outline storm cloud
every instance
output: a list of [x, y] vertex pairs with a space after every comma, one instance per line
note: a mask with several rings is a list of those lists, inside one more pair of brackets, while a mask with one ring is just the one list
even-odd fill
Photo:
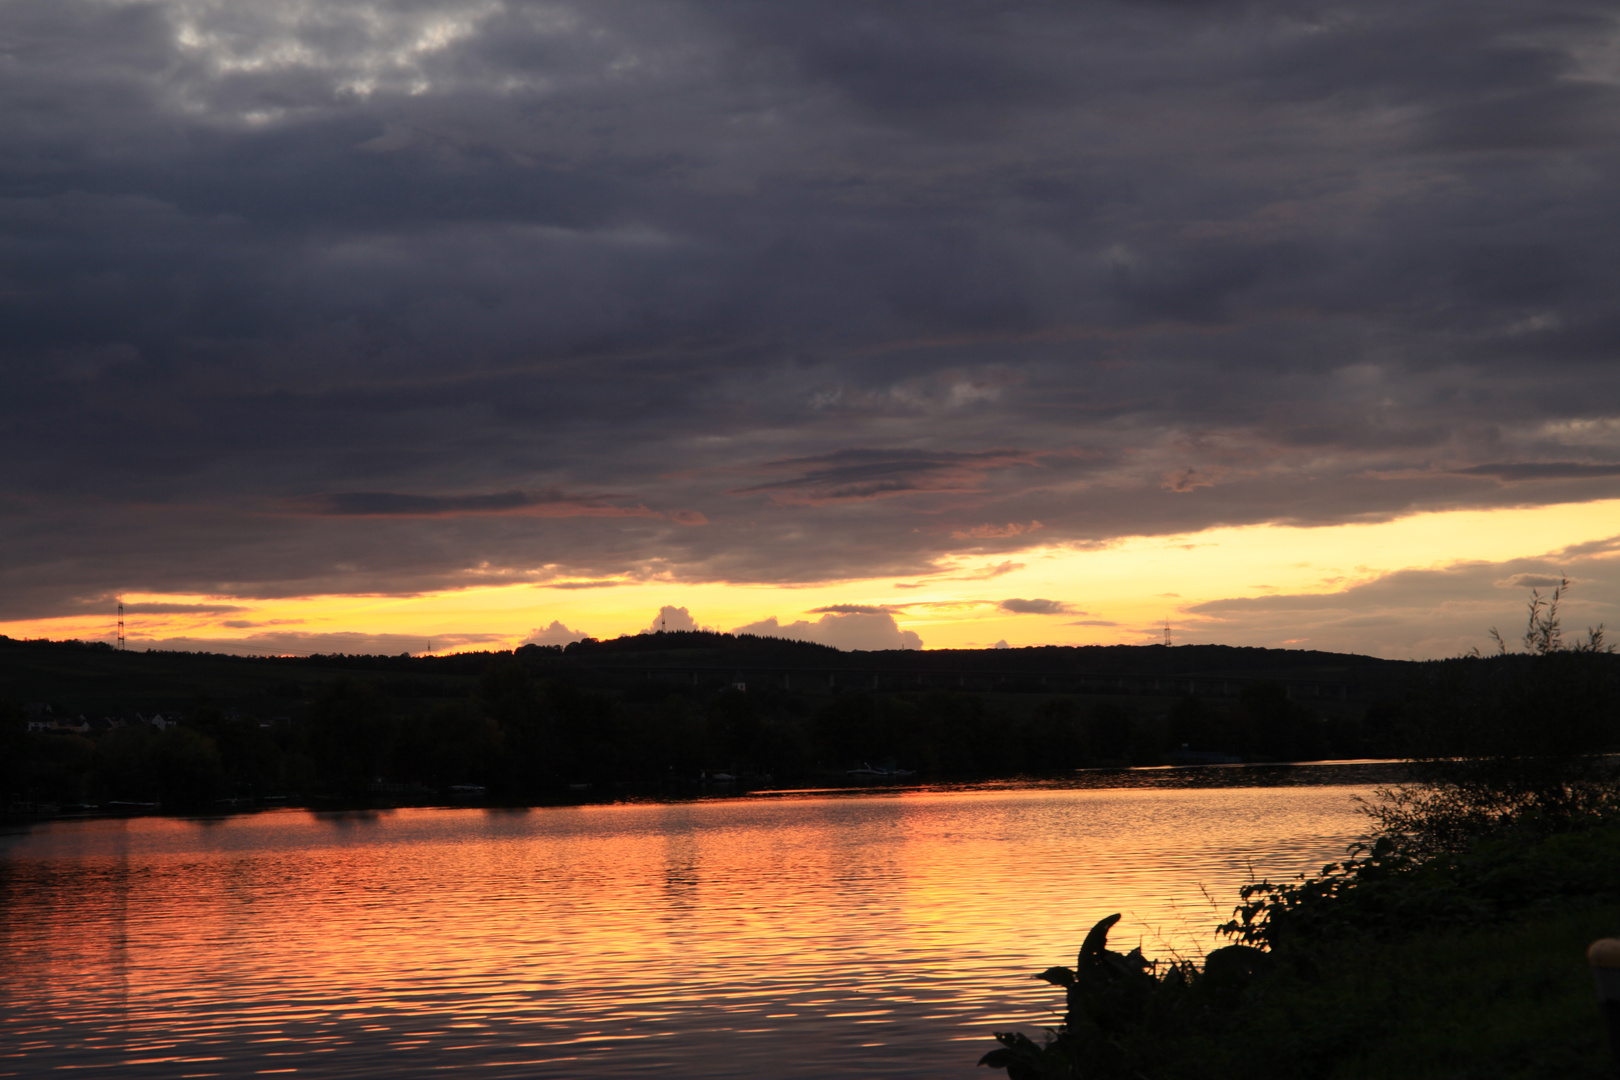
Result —
[[[234, 597], [417, 592], [504, 580], [594, 579], [800, 583], [930, 574], [944, 559], [1235, 524], [1364, 522], [1422, 510], [1578, 501], [1620, 495], [1620, 212], [1620, 26], [1613, 5], [1553, 2], [1016, 3], [424, 0], [420, 3], [11, 0], [0, 22], [0, 620], [65, 615], [124, 591]], [[875, 627], [891, 614], [825, 611], [813, 628]], [[1282, 610], [1254, 605], [1202, 612], [1213, 624]]]

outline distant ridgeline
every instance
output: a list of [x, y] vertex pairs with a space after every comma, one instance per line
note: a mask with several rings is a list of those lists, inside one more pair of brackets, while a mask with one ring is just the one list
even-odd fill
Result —
[[462, 694], [492, 664], [516, 661], [537, 674], [602, 689], [623, 689], [648, 680], [717, 686], [741, 683], [803, 691], [945, 688], [1018, 693], [1105, 693], [1236, 696], [1250, 680], [1274, 680], [1289, 685], [1290, 696], [1365, 701], [1395, 693], [1422, 665], [1349, 654], [1211, 645], [1046, 646], [1006, 649], [846, 652], [824, 645], [791, 639], [701, 631], [650, 632], [602, 641], [587, 639], [564, 646], [525, 645], [513, 651], [464, 652], [448, 656], [323, 655], [270, 657], [171, 651], [118, 652], [103, 642], [17, 640], [0, 635], [0, 700], [56, 702], [73, 711], [148, 707], [178, 709], [204, 696], [222, 704], [262, 697], [299, 699], [312, 681], [346, 672], [385, 682], [403, 698]]
[[529, 803], [622, 785], [777, 784], [907, 775], [931, 778], [1053, 773], [1080, 767], [1401, 756], [1447, 671], [1510, 671], [1515, 658], [1417, 663], [1317, 652], [1191, 645], [853, 652], [787, 639], [699, 632], [662, 632], [608, 640], [441, 657], [325, 656], [266, 658], [172, 652], [120, 652], [99, 644], [0, 639], [0, 793], [14, 813], [49, 804], [140, 802], [181, 809], [227, 800], [429, 800], [460, 796]]
[[742, 671], [792, 687], [795, 674], [813, 680], [846, 675], [844, 686], [871, 689], [905, 689], [917, 686], [969, 686], [974, 689], [1037, 692], [1064, 689], [1073, 692], [1178, 692], [1200, 693], [1235, 694], [1243, 680], [1272, 679], [1308, 687], [1309, 695], [1348, 698], [1353, 690], [1375, 692], [1416, 664], [1355, 655], [1214, 645], [1160, 646], [1042, 646], [1010, 649], [844, 652], [822, 645], [777, 638], [698, 632], [645, 634], [599, 642], [588, 639], [559, 650], [563, 656], [600, 673], [659, 675], [680, 671], [698, 675]]

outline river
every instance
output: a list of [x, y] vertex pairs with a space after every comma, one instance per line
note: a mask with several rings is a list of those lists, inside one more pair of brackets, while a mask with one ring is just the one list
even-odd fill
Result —
[[1055, 1024], [1062, 994], [1030, 976], [1072, 957], [1093, 921], [1122, 911], [1112, 944], [1162, 957], [1200, 955], [1248, 879], [1319, 870], [1365, 828], [1351, 798], [1390, 778], [1387, 766], [1350, 764], [1087, 773], [1061, 782], [876, 791], [778, 793], [674, 803], [639, 802], [514, 810], [451, 808], [332, 813], [286, 810], [213, 818], [83, 819], [13, 827], [0, 836], [0, 1076], [293, 1077], [971, 1077], [993, 1031]]

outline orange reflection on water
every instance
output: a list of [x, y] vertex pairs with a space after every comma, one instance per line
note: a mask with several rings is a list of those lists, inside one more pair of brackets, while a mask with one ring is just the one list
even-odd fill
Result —
[[287, 811], [204, 822], [158, 818], [54, 823], [4, 839], [3, 934], [7, 966], [0, 1074], [36, 1076], [59, 1069], [100, 1068], [121, 1076], [239, 1075], [291, 1068], [298, 1076], [416, 1075], [477, 1066], [479, 1076], [577, 1076], [584, 1059], [601, 1075], [746, 1076], [970, 1076], [992, 1028], [1052, 1023], [1057, 996], [1029, 975], [1070, 957], [1091, 921], [1116, 910], [1127, 913], [1115, 939], [1153, 954], [1200, 952], [1250, 874], [1291, 874], [1335, 857], [1360, 827], [1345, 786], [1199, 789], [995, 790], [494, 811], [442, 809], [332, 815]]

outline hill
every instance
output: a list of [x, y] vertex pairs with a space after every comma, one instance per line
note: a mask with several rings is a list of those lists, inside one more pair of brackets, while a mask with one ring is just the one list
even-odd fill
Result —
[[524, 646], [514, 651], [469, 652], [444, 657], [332, 655], [261, 657], [163, 651], [121, 652], [101, 643], [0, 639], [0, 701], [51, 705], [59, 713], [112, 716], [191, 708], [201, 701], [261, 715], [295, 714], [323, 683], [340, 676], [360, 676], [396, 701], [466, 697], [486, 668], [517, 661], [540, 677], [563, 679], [584, 687], [619, 692], [650, 681], [689, 685], [771, 685], [796, 693], [823, 694], [842, 689], [897, 690], [937, 687], [1001, 693], [1120, 693], [1176, 696], [1185, 692], [1235, 697], [1247, 683], [1265, 679], [1289, 684], [1295, 695], [1362, 703], [1393, 695], [1423, 665], [1350, 654], [1213, 645], [1152, 646], [1048, 646], [1009, 649], [843, 652], [828, 646], [788, 639], [694, 631], [647, 633], [601, 641], [588, 639], [563, 647]]

